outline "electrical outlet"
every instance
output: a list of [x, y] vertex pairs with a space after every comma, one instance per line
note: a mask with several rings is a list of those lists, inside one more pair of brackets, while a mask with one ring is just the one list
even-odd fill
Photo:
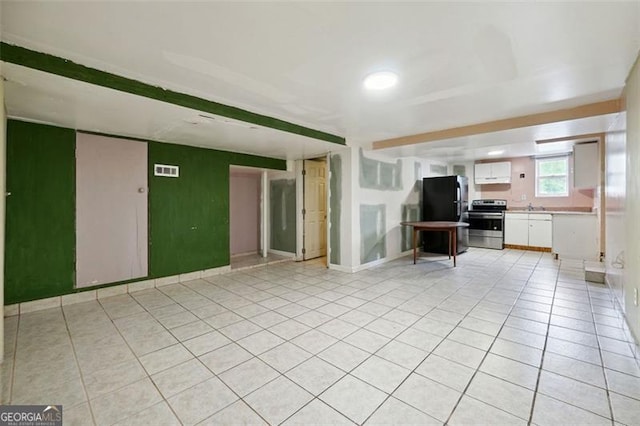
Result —
[[633, 297], [634, 306], [638, 306], [638, 289], [636, 288], [634, 288], [634, 299]]
[[521, 200], [524, 201], [526, 201], [526, 194], [522, 194], [521, 196]]

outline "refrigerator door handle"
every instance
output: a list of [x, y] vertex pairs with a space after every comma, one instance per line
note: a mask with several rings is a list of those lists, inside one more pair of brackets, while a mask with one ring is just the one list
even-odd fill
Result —
[[455, 203], [457, 208], [457, 212], [456, 213], [457, 217], [456, 221], [460, 221], [461, 216], [462, 212], [462, 201], [461, 196], [462, 196], [461, 192], [461, 188], [459, 182], [456, 185], [457, 198]]

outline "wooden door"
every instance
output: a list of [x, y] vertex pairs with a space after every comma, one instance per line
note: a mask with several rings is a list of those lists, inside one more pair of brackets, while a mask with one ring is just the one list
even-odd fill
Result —
[[76, 151], [76, 287], [87, 287], [148, 276], [147, 153], [147, 143], [110, 137], [78, 133]]
[[320, 257], [326, 255], [326, 163], [323, 161], [304, 160], [304, 167], [304, 256], [304, 260]]

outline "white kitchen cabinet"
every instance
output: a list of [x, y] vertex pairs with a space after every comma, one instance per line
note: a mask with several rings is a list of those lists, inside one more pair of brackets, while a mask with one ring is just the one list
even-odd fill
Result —
[[528, 235], [529, 231], [528, 218], [528, 214], [511, 214], [507, 213], [505, 216], [504, 235], [504, 243], [513, 245], [526, 246], [528, 245]]
[[550, 248], [552, 247], [552, 215], [548, 214], [531, 214], [528, 221], [529, 225], [528, 246]]
[[496, 162], [494, 163], [476, 163], [474, 167], [474, 180], [476, 184], [482, 184], [511, 183], [511, 162]]
[[573, 186], [576, 188], [595, 188], [598, 184], [600, 170], [599, 161], [598, 143], [596, 142], [576, 144], [574, 148], [573, 163], [574, 161], [574, 182]]
[[506, 213], [504, 231], [505, 238], [504, 243], [512, 245], [533, 247], [552, 248], [552, 234], [553, 230], [551, 214], [546, 214], [534, 213], [530, 214], [524, 213]]
[[491, 171], [491, 163], [478, 163], [474, 165], [475, 177], [476, 180], [489, 178], [492, 176]]
[[553, 216], [553, 240], [552, 251], [557, 254], [559, 258], [587, 260], [598, 261], [600, 252], [599, 245], [599, 230], [597, 218], [596, 214], [578, 214], [558, 214]]

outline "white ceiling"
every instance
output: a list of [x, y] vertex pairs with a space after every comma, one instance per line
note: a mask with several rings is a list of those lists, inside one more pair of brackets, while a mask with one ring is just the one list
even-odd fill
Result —
[[[346, 137], [349, 144], [366, 145], [372, 141], [558, 109], [619, 97], [640, 45], [640, 2], [482, 2], [464, 3], [442, 2], [283, 2], [23, 2], [2, 2], [2, 40], [69, 59], [81, 64]], [[103, 94], [112, 103], [96, 105], [91, 113], [104, 109], [112, 113], [82, 118], [87, 112], [77, 104], [55, 110], [65, 122], [88, 122], [107, 128], [132, 128], [126, 115], [112, 111], [123, 107], [120, 96]], [[362, 90], [362, 78], [375, 70], [395, 70], [400, 76], [400, 85], [387, 93], [373, 95]], [[489, 144], [490, 134], [461, 141], [432, 142], [414, 147], [414, 153], [450, 155], [445, 146]], [[556, 137], [561, 125], [514, 133], [531, 150], [533, 135], [541, 132]], [[573, 127], [606, 130], [607, 118], [566, 124]], [[191, 143], [208, 145], [202, 133], [175, 130]], [[239, 127], [218, 141], [227, 149], [236, 150], [235, 132], [245, 131]], [[20, 100], [12, 99], [22, 93], [16, 88], [7, 90], [9, 113]], [[57, 88], [40, 85], [41, 96], [59, 97]], [[147, 122], [155, 120], [156, 108], [145, 103]], [[36, 114], [30, 101], [23, 101], [22, 114]], [[85, 88], [77, 86], [75, 96], [80, 98]], [[309, 144], [298, 137], [295, 143]]]
[[336, 145], [310, 138], [250, 124], [114, 90], [7, 63], [2, 63], [2, 72], [5, 77], [5, 101], [9, 116], [44, 123], [51, 123], [65, 127], [109, 134], [246, 153], [291, 160], [321, 156], [335, 149]]
[[[536, 140], [570, 137], [604, 132], [610, 129], [616, 120], [617, 114], [608, 114], [599, 116], [502, 131], [475, 135], [385, 149], [380, 151], [394, 157], [406, 157], [410, 156], [435, 158], [447, 162], [455, 162], [494, 158], [505, 158], [536, 155], [547, 155], [570, 152], [575, 141], [582, 141], [582, 137], [569, 141], [535, 144]], [[497, 156], [489, 155], [489, 152], [502, 151]]]

